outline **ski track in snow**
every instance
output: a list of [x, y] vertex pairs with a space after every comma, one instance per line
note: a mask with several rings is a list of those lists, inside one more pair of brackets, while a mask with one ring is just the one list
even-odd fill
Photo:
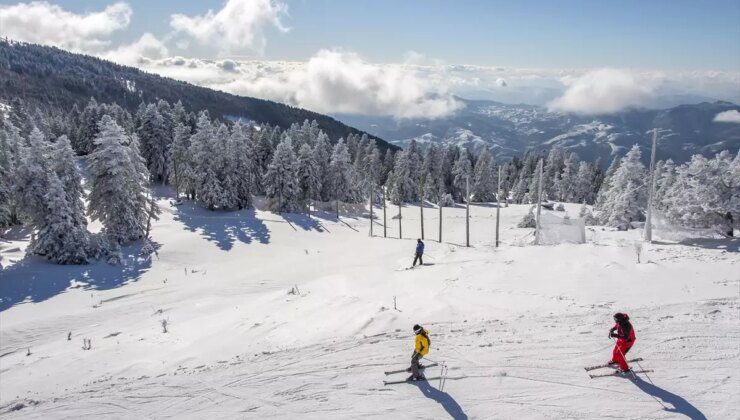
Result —
[[[397, 271], [413, 260], [413, 240], [386, 239], [367, 236], [367, 218], [321, 219], [322, 229], [293, 214], [282, 223], [281, 216], [262, 212], [242, 212], [222, 218], [193, 206], [173, 208], [163, 199], [160, 204], [164, 211], [152, 234], [161, 247], [155, 257], [111, 287], [96, 286], [96, 273], [111, 269], [101, 264], [87, 267], [85, 277], [34, 259], [0, 271], [3, 299], [13, 294], [7, 283], [30, 275], [30, 300], [0, 311], [0, 418], [360, 418], [651, 418], [740, 418], [740, 261], [738, 253], [718, 242], [706, 247], [664, 242], [645, 246], [642, 264], [636, 264], [633, 245], [640, 233], [588, 228], [589, 244], [548, 247], [518, 246], [530, 231], [513, 227], [530, 206], [502, 208], [502, 247], [496, 250], [491, 244], [494, 208], [473, 206], [472, 249], [458, 246], [464, 238], [464, 209], [446, 209], [445, 237], [456, 244], [439, 244], [427, 239], [426, 267]], [[611, 355], [612, 341], [606, 337], [613, 311], [628, 311], [639, 336], [629, 357], [643, 357], [641, 367], [655, 371], [637, 380], [613, 377], [590, 379], [582, 367], [605, 362]], [[406, 367], [414, 341], [409, 327], [418, 321], [430, 330], [433, 345], [427, 360], [446, 363], [449, 369], [443, 390], [438, 381], [383, 386], [383, 380], [403, 379], [404, 373], [385, 377], [384, 370]], [[74, 284], [48, 296], [32, 289], [59, 275]], [[404, 234], [413, 239], [419, 234], [415, 211], [404, 214]], [[432, 215], [426, 233], [436, 239], [437, 225]], [[92, 350], [81, 350], [82, 338], [92, 339]], [[397, 234], [397, 220], [389, 220], [388, 234]], [[159, 320], [169, 319], [168, 334], [162, 334]], [[439, 376], [440, 366], [428, 369], [427, 377]], [[133, 253], [127, 263], [142, 265]]]

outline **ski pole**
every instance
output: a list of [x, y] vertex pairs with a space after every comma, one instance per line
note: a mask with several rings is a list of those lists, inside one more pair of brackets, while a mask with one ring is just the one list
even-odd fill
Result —
[[[615, 345], [617, 349], [622, 356], [623, 359], [626, 363], [626, 357], [617, 344], [617, 340], [615, 337]], [[668, 408], [659, 400], [653, 395], [649, 393], [653, 399], [661, 405], [664, 409], [668, 410]], [[648, 372], [644, 372], [646, 376], [650, 382], [653, 387], [655, 387], [654, 383], [652, 381], [647, 373]], [[635, 372], [631, 370], [633, 377], [634, 380], [637, 380], [638, 378]], [[635, 361], [640, 369], [644, 371], [644, 370], [640, 364], [639, 361]]]

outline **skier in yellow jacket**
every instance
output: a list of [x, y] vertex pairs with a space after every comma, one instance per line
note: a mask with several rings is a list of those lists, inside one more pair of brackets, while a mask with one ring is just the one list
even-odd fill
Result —
[[413, 327], [415, 335], [415, 346], [411, 361], [411, 367], [406, 371], [410, 371], [413, 374], [406, 380], [411, 381], [416, 381], [425, 379], [423, 374], [419, 371], [424, 368], [420, 365], [419, 360], [428, 353], [430, 346], [429, 332], [418, 324]]

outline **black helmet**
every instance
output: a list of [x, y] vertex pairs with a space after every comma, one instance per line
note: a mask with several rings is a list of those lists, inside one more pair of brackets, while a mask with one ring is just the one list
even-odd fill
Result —
[[413, 330], [415, 334], [417, 334], [421, 333], [423, 329], [420, 325], [417, 324], [413, 326]]
[[617, 322], [624, 322], [629, 320], [629, 318], [627, 314], [623, 313], [617, 313], [615, 314], [614, 315], [614, 320]]

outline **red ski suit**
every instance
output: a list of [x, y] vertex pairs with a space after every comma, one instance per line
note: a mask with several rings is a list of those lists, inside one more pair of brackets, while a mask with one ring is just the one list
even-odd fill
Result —
[[[626, 372], [629, 368], [625, 356], [630, 349], [634, 344], [636, 337], [634, 329], [628, 320], [624, 322], [615, 324], [610, 331], [610, 336], [616, 336], [617, 340], [613, 352], [612, 361], [618, 363], [621, 370]], [[613, 334], [615, 330], [617, 334]]]

